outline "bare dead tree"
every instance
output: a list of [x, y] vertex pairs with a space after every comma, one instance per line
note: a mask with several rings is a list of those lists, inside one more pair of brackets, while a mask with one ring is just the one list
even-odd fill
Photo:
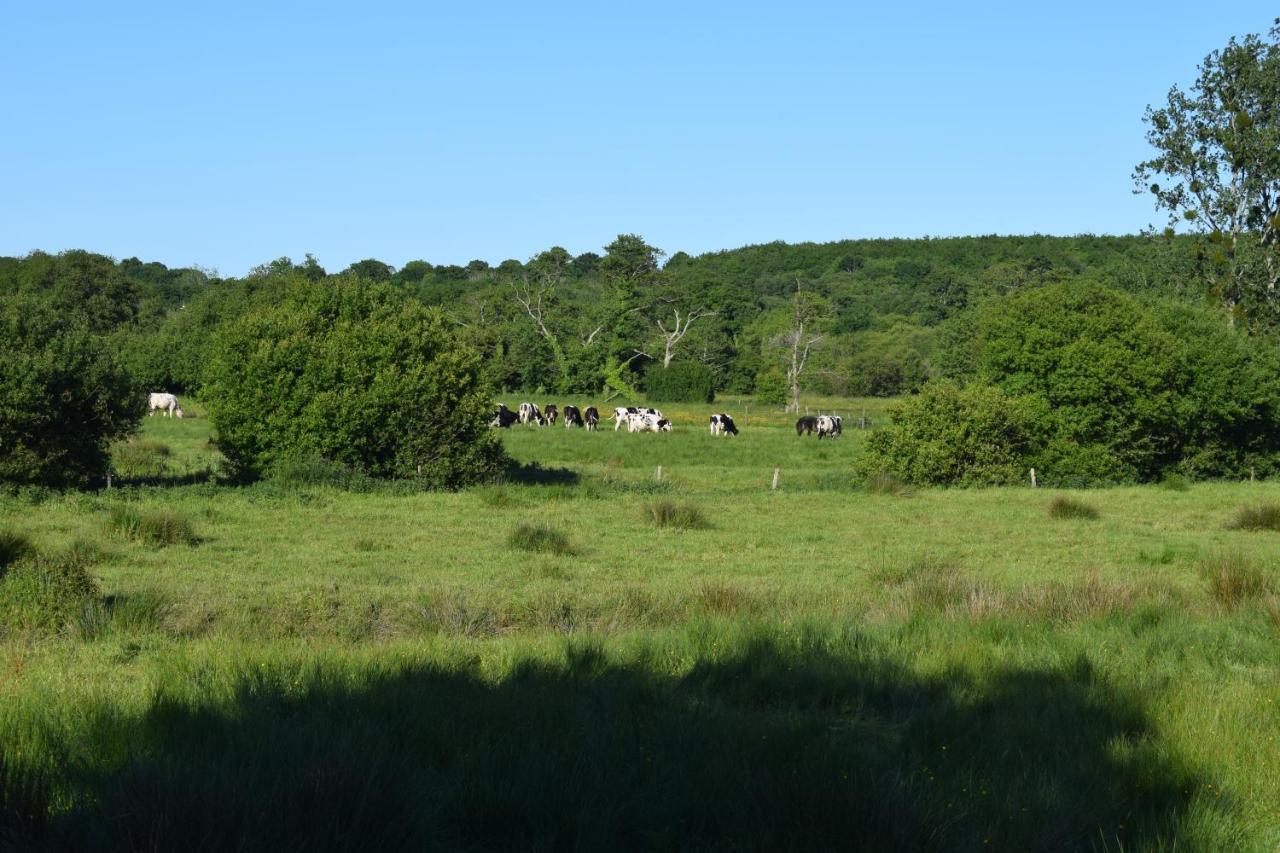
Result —
[[812, 330], [822, 311], [822, 303], [811, 294], [807, 294], [802, 291], [799, 279], [797, 279], [792, 324], [790, 328], [775, 339], [775, 343], [783, 348], [788, 353], [787, 382], [790, 392], [790, 399], [785, 411], [798, 413], [800, 406], [799, 402], [801, 378], [808, 363], [811, 352], [823, 339], [823, 334]]
[[691, 326], [696, 320], [717, 315], [717, 311], [707, 309], [701, 306], [687, 312], [682, 319], [679, 306], [672, 307], [674, 321], [670, 328], [665, 325], [663, 319], [659, 318], [655, 320], [663, 341], [664, 349], [662, 361], [664, 369], [669, 367], [674, 357], [676, 347], [687, 334]]

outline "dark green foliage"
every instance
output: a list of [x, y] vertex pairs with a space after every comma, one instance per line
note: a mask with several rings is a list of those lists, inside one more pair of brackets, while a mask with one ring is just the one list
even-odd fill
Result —
[[1265, 570], [1251, 559], [1240, 552], [1232, 551], [1217, 554], [1200, 561], [1197, 568], [1200, 575], [1206, 581], [1211, 597], [1220, 604], [1229, 608], [1234, 608], [1263, 594], [1273, 583], [1274, 573]]
[[[112, 757], [90, 767], [49, 762], [64, 791], [55, 821], [18, 825], [19, 848], [199, 850], [241, 849], [652, 850], [1072, 850], [1096, 847], [1101, 837], [1116, 849], [1197, 848], [1196, 821], [1231, 821], [1230, 798], [1192, 798], [1207, 781], [1162, 742], [1138, 691], [1107, 678], [1084, 652], [1036, 668], [994, 664], [979, 674], [956, 667], [934, 675], [914, 672], [902, 652], [858, 631], [833, 636], [797, 629], [698, 632], [712, 651], [648, 645], [641, 657], [617, 659], [588, 642], [569, 642], [562, 656], [530, 657], [494, 676], [478, 664], [408, 663], [344, 671], [330, 664], [246, 661], [242, 666], [179, 674], [158, 684], [137, 712], [107, 708], [71, 741], [59, 718], [32, 716], [33, 739], [60, 754]], [[711, 596], [729, 609], [743, 606], [741, 595]], [[672, 674], [668, 661], [686, 656], [697, 662]], [[478, 623], [478, 637], [497, 629]]]
[[1262, 531], [1280, 531], [1280, 504], [1271, 503], [1241, 507], [1232, 522], [1228, 525], [1229, 529]]
[[112, 507], [105, 524], [106, 530], [122, 539], [161, 547], [180, 544], [195, 545], [199, 541], [189, 520], [170, 510], [144, 509], [125, 504]]
[[31, 554], [13, 563], [0, 578], [0, 631], [9, 630], [44, 632], [58, 631], [98, 604], [101, 597], [97, 582], [89, 573], [82, 555], [74, 552], [53, 556]]
[[318, 486], [326, 486], [357, 491], [369, 486], [367, 477], [341, 463], [314, 457], [308, 458], [299, 458], [290, 456], [278, 460], [272, 467], [269, 473], [269, 478], [272, 484], [286, 488], [300, 488]]
[[756, 375], [754, 389], [754, 396], [757, 403], [772, 405], [780, 405], [786, 403], [787, 391], [786, 378], [782, 371], [776, 367], [772, 367]]
[[1189, 490], [1191, 486], [1191, 482], [1189, 478], [1176, 472], [1167, 472], [1161, 479], [1160, 484], [1164, 489], [1177, 492], [1184, 492]]
[[504, 459], [500, 443], [487, 427], [491, 406], [479, 355], [457, 341], [442, 313], [402, 298], [386, 286], [340, 277], [318, 282], [292, 281], [279, 307], [250, 314], [224, 327], [217, 338], [208, 373], [207, 399], [222, 451], [235, 472], [249, 476], [263, 475], [285, 459], [324, 459], [378, 478], [415, 478], [435, 488], [454, 488], [488, 479], [499, 473]]
[[711, 527], [701, 508], [693, 504], [663, 500], [645, 504], [643, 514], [646, 521], [656, 527], [682, 530], [705, 529]]
[[58, 487], [83, 486], [106, 477], [109, 445], [136, 428], [146, 404], [146, 397], [100, 337], [91, 332], [85, 319], [59, 310], [49, 301], [26, 296], [0, 294], [0, 415], [0, 482]]
[[507, 539], [508, 546], [516, 550], [537, 553], [545, 553], [563, 556], [571, 556], [576, 552], [564, 533], [546, 524], [521, 524], [512, 530]]
[[1048, 514], [1050, 518], [1059, 519], [1092, 520], [1099, 518], [1099, 513], [1096, 508], [1080, 500], [1063, 496], [1058, 496], [1051, 501], [1048, 507]]
[[950, 382], [937, 382], [890, 408], [892, 423], [871, 433], [863, 469], [870, 474], [889, 474], [908, 483], [964, 486], [1020, 483], [1026, 481], [1028, 462], [1044, 445], [1046, 406], [1034, 397], [1014, 397], [993, 386], [975, 385], [963, 387]]
[[1178, 390], [1183, 384], [1180, 343], [1151, 319], [1134, 300], [1090, 283], [1065, 283], [1017, 293], [995, 303], [982, 313], [978, 334], [981, 343], [976, 375], [1015, 396], [1036, 395], [1051, 411], [1051, 437], [1040, 466], [1047, 482], [1146, 480], [1158, 475], [1177, 455], [1179, 419], [1177, 413]]
[[712, 403], [715, 398], [714, 376], [710, 368], [698, 362], [685, 361], [673, 363], [665, 369], [655, 365], [645, 374], [647, 398], [653, 402], [675, 402]]

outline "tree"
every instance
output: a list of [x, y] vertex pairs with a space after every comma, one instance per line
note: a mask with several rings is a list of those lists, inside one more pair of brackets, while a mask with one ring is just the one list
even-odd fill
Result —
[[487, 428], [490, 412], [490, 389], [484, 381], [480, 355], [457, 340], [440, 310], [423, 306], [387, 286], [342, 276], [315, 283], [294, 276], [279, 305], [247, 314], [221, 328], [216, 337], [205, 392], [221, 448], [235, 471], [249, 476], [262, 475], [292, 460], [320, 460], [337, 463], [376, 477], [413, 479], [432, 488], [454, 488], [486, 479], [499, 472], [505, 458], [500, 444]]
[[70, 315], [52, 300], [21, 294], [0, 297], [0, 412], [0, 482], [60, 487], [88, 485], [101, 480], [107, 471], [109, 444], [135, 430], [145, 408], [145, 392], [129, 375], [103, 337], [93, 334], [86, 317]]
[[557, 291], [563, 282], [570, 259], [568, 252], [560, 247], [554, 247], [532, 258], [521, 270], [518, 276], [508, 280], [508, 286], [514, 300], [530, 319], [549, 347], [563, 381], [567, 380], [570, 369], [559, 334], [551, 327], [551, 315], [557, 296]]
[[1204, 237], [1202, 256], [1213, 294], [1234, 319], [1250, 325], [1275, 326], [1280, 318], [1280, 140], [1280, 20], [1265, 40], [1255, 35], [1229, 40], [1226, 46], [1207, 55], [1189, 92], [1173, 86], [1164, 107], [1146, 110], [1147, 140], [1159, 153], [1138, 165], [1134, 171], [1135, 192], [1151, 192], [1158, 210], [1168, 211], [1170, 232], [1182, 223]]
[[701, 306], [687, 310], [682, 318], [679, 304], [671, 306], [671, 320], [665, 322], [663, 317], [655, 317], [655, 323], [659, 331], [663, 346], [662, 365], [664, 369], [670, 367], [675, 354], [676, 347], [686, 336], [691, 326], [696, 320], [716, 315], [718, 312]]
[[351, 264], [344, 273], [377, 282], [388, 282], [395, 276], [395, 268], [379, 260], [370, 258]]
[[827, 314], [827, 304], [819, 295], [803, 290], [798, 277], [792, 303], [790, 328], [774, 339], [775, 345], [783, 349], [786, 359], [786, 381], [790, 397], [785, 411], [798, 413], [800, 406], [801, 379], [808, 364], [812, 349], [823, 341], [823, 335], [817, 328]]

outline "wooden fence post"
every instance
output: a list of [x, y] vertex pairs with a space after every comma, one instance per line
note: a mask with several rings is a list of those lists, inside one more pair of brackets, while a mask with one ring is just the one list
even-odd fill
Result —
[[1030, 468], [1030, 479], [1032, 488], [1037, 488], [1037, 477], [1035, 468]]
[[660, 464], [656, 469], [655, 480], [660, 482], [662, 479], [662, 474], [663, 468]]
[[775, 468], [773, 472], [771, 491], [776, 491], [778, 487], [780, 474], [780, 468]]

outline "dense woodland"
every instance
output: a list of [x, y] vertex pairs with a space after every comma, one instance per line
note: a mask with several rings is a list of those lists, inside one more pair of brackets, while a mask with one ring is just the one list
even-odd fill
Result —
[[[979, 304], [1018, 290], [1064, 280], [1087, 280], [1139, 295], [1202, 297], [1195, 243], [1159, 237], [990, 237], [761, 245], [691, 257], [679, 251], [668, 259], [637, 237], [623, 235], [600, 254], [589, 252], [573, 257], [557, 246], [525, 262], [509, 260], [495, 266], [477, 260], [463, 266], [411, 261], [399, 269], [370, 258], [338, 273], [355, 281], [385, 282], [429, 306], [440, 306], [463, 338], [482, 350], [495, 388], [614, 394], [644, 390], [646, 373], [677, 360], [705, 364], [722, 392], [782, 394], [789, 355], [786, 340], [797, 290], [813, 298], [812, 356], [800, 380], [811, 393], [890, 396], [912, 391], [937, 372], [945, 322]], [[116, 336], [128, 366], [154, 388], [197, 394], [205, 380], [206, 349], [217, 326], [254, 309], [277, 302], [287, 280], [324, 278], [330, 274], [310, 255], [301, 264], [282, 257], [239, 278], [222, 278], [201, 269], [174, 269], [132, 258], [117, 262], [103, 256], [77, 251], [0, 259], [0, 290], [44, 292], [74, 312], [88, 312], [93, 328]]]

